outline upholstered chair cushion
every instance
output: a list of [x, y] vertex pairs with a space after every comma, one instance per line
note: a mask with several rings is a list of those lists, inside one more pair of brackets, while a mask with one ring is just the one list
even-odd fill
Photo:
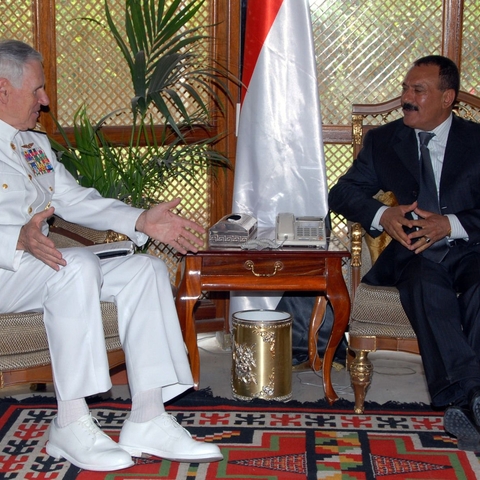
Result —
[[[23, 313], [5, 314], [0, 315], [0, 350], [0, 371], [20, 370], [50, 364], [50, 358], [47, 337], [43, 321], [43, 315], [39, 312], [27, 312]], [[117, 313], [115, 304], [102, 302], [101, 307], [107, 350], [111, 351], [121, 349], [121, 344], [118, 336]]]
[[400, 302], [398, 290], [394, 287], [384, 287], [372, 286], [362, 283], [357, 288], [353, 305], [349, 330], [349, 334], [353, 336], [383, 336], [405, 338], [415, 338], [415, 334], [406, 315]]
[[[400, 338], [415, 338], [415, 334], [401, 304], [398, 290], [394, 287], [379, 287], [360, 283], [355, 294], [355, 299], [353, 303], [349, 332], [353, 336], [378, 336]], [[390, 236], [385, 232], [376, 239], [365, 233], [364, 241], [368, 248], [362, 248], [362, 275], [368, 271], [391, 240]], [[386, 205], [393, 206], [398, 204], [392, 192], [384, 192], [380, 191], [375, 197]]]
[[[4, 381], [6, 372], [22, 372], [39, 367], [48, 366], [50, 362], [50, 357], [47, 337], [41, 312], [0, 313], [0, 389], [6, 384], [22, 383], [25, 374], [21, 373], [16, 377], [10, 374], [9, 381]], [[65, 221], [58, 217], [53, 217], [50, 221], [50, 236], [58, 248], [73, 247], [102, 243], [114, 239], [118, 236], [115, 232], [105, 231], [98, 231], [82, 227]], [[116, 304], [112, 303], [102, 302], [101, 307], [107, 349], [109, 353], [122, 349], [118, 333]]]

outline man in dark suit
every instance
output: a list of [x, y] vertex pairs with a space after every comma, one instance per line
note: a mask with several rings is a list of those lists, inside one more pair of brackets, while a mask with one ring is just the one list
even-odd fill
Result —
[[[367, 132], [362, 150], [350, 169], [331, 190], [329, 196], [329, 207], [352, 221], [360, 222], [373, 238], [386, 231], [393, 239], [363, 281], [372, 285], [395, 285], [399, 290], [402, 304], [417, 335], [432, 403], [435, 407], [447, 407], [444, 417], [445, 430], [457, 437], [459, 449], [480, 451], [480, 125], [457, 117], [451, 112], [459, 89], [459, 74], [456, 65], [449, 58], [433, 55], [418, 59], [409, 70], [402, 85], [402, 105], [404, 118]], [[372, 197], [380, 190], [392, 191], [398, 200], [398, 206], [386, 207]], [[432, 165], [432, 189], [428, 196], [424, 180], [428, 175], [421, 170], [421, 165]], [[426, 162], [420, 144], [423, 137], [429, 137], [426, 148], [430, 158]]]

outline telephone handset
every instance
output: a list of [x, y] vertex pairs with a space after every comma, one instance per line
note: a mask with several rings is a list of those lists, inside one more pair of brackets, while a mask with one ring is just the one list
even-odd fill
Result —
[[276, 221], [276, 240], [286, 246], [312, 246], [323, 249], [327, 249], [327, 239], [325, 223], [325, 219], [321, 217], [306, 216], [298, 217], [291, 213], [278, 213]]
[[295, 222], [295, 216], [291, 213], [281, 213], [277, 215], [276, 226], [276, 237], [278, 241], [282, 241], [294, 240], [295, 234], [295, 230], [294, 226]]

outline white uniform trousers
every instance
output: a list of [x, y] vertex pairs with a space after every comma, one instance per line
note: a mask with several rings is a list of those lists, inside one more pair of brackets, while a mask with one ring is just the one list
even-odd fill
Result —
[[111, 386], [99, 300], [116, 302], [118, 312], [119, 335], [125, 353], [128, 379], [132, 397], [139, 392], [161, 387], [164, 401], [168, 401], [191, 387], [193, 382], [174, 302], [167, 268], [161, 260], [151, 255], [135, 255], [107, 260], [101, 263], [95, 255], [85, 248], [69, 248], [61, 250], [67, 264], [57, 272], [27, 253], [23, 254], [20, 267], [16, 272], [0, 269], [0, 312], [17, 312], [33, 310], [43, 310], [51, 357], [56, 391], [59, 399], [65, 401], [92, 395], [109, 390]]

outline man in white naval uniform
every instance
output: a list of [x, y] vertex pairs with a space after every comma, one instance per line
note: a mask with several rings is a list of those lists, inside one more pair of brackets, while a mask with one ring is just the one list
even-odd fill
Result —
[[[117, 200], [104, 198], [95, 190], [81, 187], [57, 160], [45, 135], [31, 130], [35, 127], [41, 108], [48, 105], [49, 99], [44, 89], [44, 78], [41, 54], [22, 42], [4, 39], [0, 45], [0, 313], [43, 309], [51, 357], [58, 411], [50, 426], [47, 452], [57, 458], [63, 457], [82, 469], [106, 471], [121, 469], [133, 465], [132, 457], [145, 453], [177, 461], [200, 462], [218, 461], [223, 458], [216, 444], [197, 442], [165, 412], [164, 403], [190, 388], [193, 382], [172, 295], [167, 268], [161, 260], [150, 255], [134, 255], [101, 262], [87, 248], [56, 249], [48, 234], [47, 220], [54, 212], [66, 220], [97, 229], [111, 229], [128, 236], [138, 245], [144, 244], [148, 237], [170, 244], [180, 252], [195, 251], [203, 242], [192, 232], [205, 233], [202, 227], [170, 212], [181, 199], [157, 205], [148, 210], [132, 208]], [[123, 426], [118, 444], [100, 430], [88, 410], [85, 397], [106, 391], [111, 387], [99, 301], [113, 301], [117, 305], [120, 337], [125, 354], [132, 405], [130, 416]]]

